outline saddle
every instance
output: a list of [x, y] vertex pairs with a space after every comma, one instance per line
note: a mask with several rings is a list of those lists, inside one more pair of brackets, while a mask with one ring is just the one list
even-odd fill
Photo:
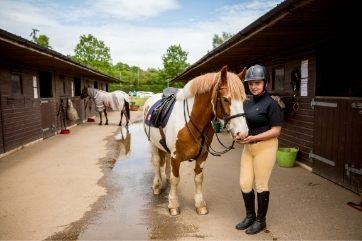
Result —
[[161, 126], [163, 121], [167, 115], [176, 99], [176, 95], [175, 95], [178, 91], [178, 89], [173, 87], [169, 87], [163, 90], [161, 103], [153, 110], [151, 118], [151, 125], [157, 127]]

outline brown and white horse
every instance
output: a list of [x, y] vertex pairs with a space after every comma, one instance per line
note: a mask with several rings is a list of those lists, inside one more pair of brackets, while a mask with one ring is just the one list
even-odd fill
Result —
[[152, 186], [154, 194], [161, 194], [162, 182], [160, 168], [166, 164], [165, 171], [167, 181], [170, 185], [169, 200], [168, 208], [171, 215], [177, 215], [180, 213], [177, 192], [177, 187], [180, 181], [180, 166], [181, 162], [191, 160], [195, 161], [194, 190], [195, 207], [198, 214], [207, 214], [208, 212], [202, 192], [203, 174], [203, 168], [208, 155], [210, 151], [210, 145], [213, 138], [214, 132], [213, 126], [211, 122], [216, 117], [222, 119], [233, 140], [245, 138], [248, 134], [248, 129], [245, 117], [243, 103], [246, 98], [245, 90], [242, 81], [245, 78], [246, 68], [238, 75], [227, 71], [226, 65], [218, 73], [208, 73], [195, 78], [188, 82], [183, 89], [179, 90], [176, 94], [176, 99], [168, 121], [163, 129], [168, 149], [170, 150], [170, 155], [160, 143], [161, 136], [158, 128], [149, 125], [150, 115], [152, 109], [160, 100], [163, 94], [156, 94], [148, 99], [144, 105], [144, 130], [149, 139], [152, 155], [152, 160], [154, 167], [154, 177]]
[[120, 127], [122, 123], [122, 114], [125, 114], [126, 118], [126, 127], [128, 126], [130, 117], [129, 102], [129, 95], [123, 91], [117, 90], [112, 92], [108, 92], [101, 90], [84, 86], [80, 97], [83, 99], [88, 97], [94, 101], [96, 110], [100, 115], [100, 121], [99, 125], [102, 125], [102, 112], [104, 113], [106, 120], [105, 125], [108, 125], [108, 121], [107, 110], [109, 108], [115, 111], [121, 111], [121, 118], [119, 124]]

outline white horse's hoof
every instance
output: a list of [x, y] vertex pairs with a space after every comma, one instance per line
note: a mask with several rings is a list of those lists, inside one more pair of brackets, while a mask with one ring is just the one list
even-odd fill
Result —
[[196, 208], [196, 210], [197, 214], [201, 215], [205, 215], [208, 214], [208, 211], [206, 207], [199, 207], [201, 208]]
[[171, 216], [176, 216], [180, 214], [180, 212], [179, 208], [169, 208], [169, 212]]
[[153, 189], [153, 191], [154, 195], [158, 195], [161, 194], [161, 189]]

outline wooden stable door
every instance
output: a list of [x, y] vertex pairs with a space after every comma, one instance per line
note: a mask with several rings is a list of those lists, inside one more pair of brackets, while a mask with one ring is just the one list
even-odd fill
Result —
[[48, 98], [50, 99], [41, 99], [41, 113], [42, 123], [43, 139], [45, 139], [54, 135], [56, 131], [56, 127], [55, 124], [53, 102], [52, 98]]
[[309, 155], [313, 162], [313, 172], [334, 182], [358, 194], [362, 194], [362, 98], [348, 97], [316, 97], [311, 104], [315, 111], [314, 136], [314, 141], [313, 150]]

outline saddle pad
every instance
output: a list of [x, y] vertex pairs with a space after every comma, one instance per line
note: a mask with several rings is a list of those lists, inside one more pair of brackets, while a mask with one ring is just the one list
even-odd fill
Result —
[[[152, 105], [147, 114], [147, 117], [145, 123], [148, 126], [157, 127], [153, 125], [152, 124], [151, 120], [152, 114], [156, 108], [157, 107], [162, 103], [162, 99], [160, 99]], [[164, 128], [167, 124], [168, 121], [173, 108], [176, 101], [174, 101], [170, 107], [169, 110], [164, 118], [162, 122], [162, 127]]]

